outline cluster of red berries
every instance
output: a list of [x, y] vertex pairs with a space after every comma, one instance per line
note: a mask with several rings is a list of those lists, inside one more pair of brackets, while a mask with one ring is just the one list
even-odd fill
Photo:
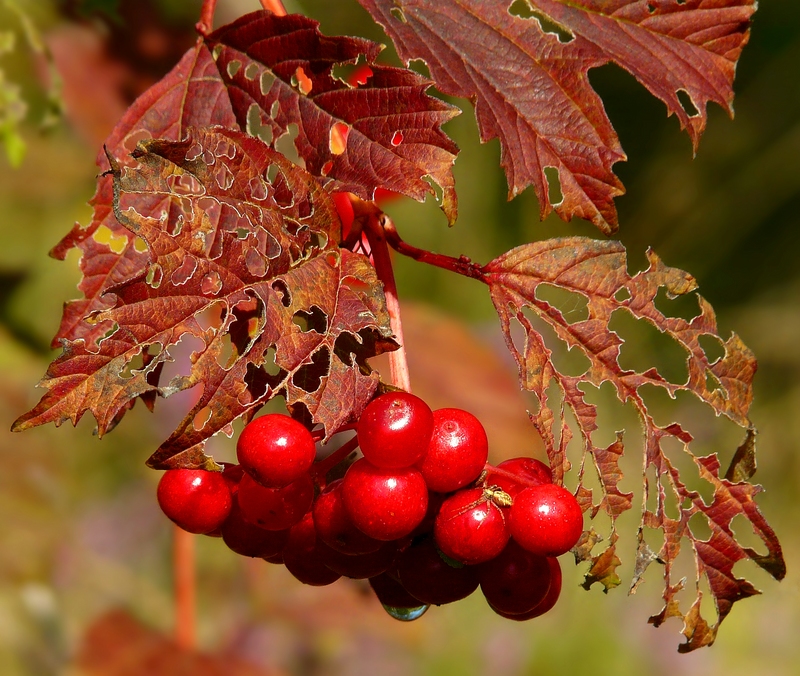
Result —
[[222, 472], [177, 469], [165, 472], [158, 486], [158, 501], [165, 514], [186, 531], [221, 536], [227, 547], [240, 554], [282, 564], [303, 584], [328, 585], [342, 576], [368, 580], [376, 596], [389, 612], [400, 619], [415, 619], [431, 604], [439, 605], [463, 599], [480, 587], [491, 609], [505, 617], [520, 621], [541, 615], [554, 606], [561, 590], [561, 571], [556, 558], [576, 545], [583, 528], [582, 512], [573, 494], [553, 482], [548, 466], [527, 456], [508, 460], [495, 467], [487, 464], [488, 442], [484, 428], [474, 415], [453, 407], [432, 411], [422, 399], [403, 391], [376, 397], [365, 409], [357, 425], [357, 442], [364, 456], [349, 465], [342, 478], [328, 481], [315, 470], [316, 447], [312, 434], [302, 424], [283, 414], [269, 414], [255, 419], [244, 428], [237, 442], [238, 464], [226, 465]]

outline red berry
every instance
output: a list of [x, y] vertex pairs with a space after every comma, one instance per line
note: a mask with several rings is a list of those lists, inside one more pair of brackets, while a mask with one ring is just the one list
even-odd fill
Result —
[[560, 595], [562, 584], [562, 574], [560, 566], [557, 559], [553, 557], [546, 558], [550, 568], [550, 586], [548, 591], [543, 600], [538, 603], [529, 611], [522, 613], [509, 613], [501, 610], [495, 607], [490, 603], [489, 604], [493, 611], [504, 618], [519, 621], [525, 621], [543, 615], [554, 607]]
[[356, 527], [370, 537], [383, 541], [394, 540], [409, 534], [421, 523], [426, 514], [428, 499], [427, 487], [421, 473], [413, 468], [385, 469], [374, 466], [365, 458], [361, 458], [348, 468], [343, 481], [342, 495], [346, 509]]
[[246, 473], [239, 484], [238, 500], [244, 519], [266, 530], [283, 530], [299, 522], [312, 505], [314, 494], [314, 485], [310, 475], [306, 474], [289, 485], [278, 488], [267, 488], [258, 483]]
[[506, 460], [498, 465], [496, 469], [512, 474], [514, 478], [490, 470], [485, 479], [485, 484], [489, 486], [497, 486], [513, 497], [526, 488], [531, 486], [552, 483], [552, 476], [550, 468], [544, 463], [536, 459], [528, 457], [519, 457]]
[[352, 555], [343, 554], [320, 542], [320, 559], [325, 565], [338, 574], [353, 579], [367, 579], [386, 572], [394, 563], [397, 556], [398, 548], [396, 542], [384, 542], [377, 551], [364, 554]]
[[480, 488], [459, 490], [443, 502], [434, 525], [434, 536], [437, 544], [443, 553], [455, 560], [467, 564], [475, 564], [490, 560], [502, 551], [509, 539], [509, 534], [506, 524], [505, 508], [498, 506], [491, 498], [491, 494]]
[[230, 513], [232, 502], [231, 491], [222, 473], [197, 469], [174, 469], [165, 471], [160, 480], [157, 489], [157, 500], [164, 514], [181, 528], [191, 533], [200, 534], [210, 533], [220, 527]]
[[286, 415], [280, 414], [268, 414], [255, 419], [248, 423], [242, 431], [237, 442], [237, 457], [244, 470], [259, 483], [267, 487], [278, 487], [285, 486], [295, 481], [308, 472], [315, 459], [316, 453], [315, 443], [309, 431], [300, 423]]
[[480, 421], [473, 415], [460, 409], [446, 408], [433, 411], [434, 426], [427, 453], [417, 465], [423, 475], [430, 490], [445, 493], [454, 491], [475, 481], [483, 469], [488, 457], [488, 441], [486, 433]]
[[512, 539], [498, 556], [481, 567], [480, 578], [481, 589], [491, 607], [504, 613], [511, 614], [527, 613], [546, 598], [551, 582], [551, 569], [546, 557], [537, 555], [524, 549]]
[[383, 542], [367, 536], [355, 526], [344, 505], [341, 488], [343, 483], [343, 479], [337, 479], [329, 484], [316, 499], [313, 506], [313, 517], [318, 537], [327, 545], [337, 551], [347, 555], [364, 554], [376, 551], [382, 546]]
[[477, 589], [479, 581], [477, 568], [473, 566], [465, 566], [455, 567], [447, 563], [440, 554], [432, 537], [413, 545], [402, 553], [397, 562], [397, 574], [403, 587], [415, 597], [426, 604], [441, 605], [453, 602], [465, 598]]
[[292, 527], [289, 532], [288, 542], [283, 550], [283, 562], [289, 572], [303, 584], [315, 586], [325, 586], [331, 584], [339, 579], [340, 575], [324, 565], [322, 558], [319, 551], [320, 542], [314, 527], [314, 522], [309, 512], [303, 519]]
[[289, 530], [269, 531], [261, 528], [244, 520], [237, 501], [235, 498], [230, 515], [220, 529], [223, 541], [233, 552], [243, 556], [270, 559], [281, 553], [288, 540]]
[[394, 469], [409, 467], [422, 458], [428, 448], [433, 428], [433, 413], [423, 400], [407, 392], [398, 391], [381, 395], [370, 402], [364, 410], [358, 423], [357, 434], [360, 448], [365, 458], [377, 467]]
[[382, 605], [394, 608], [418, 608], [424, 604], [409, 593], [398, 580], [386, 573], [383, 573], [369, 579], [369, 584], [378, 600]]
[[509, 517], [509, 529], [513, 538], [524, 548], [534, 553], [544, 556], [558, 556], [570, 550], [577, 542], [583, 530], [583, 515], [575, 497], [563, 487], [553, 484], [546, 484], [525, 489], [516, 496]]

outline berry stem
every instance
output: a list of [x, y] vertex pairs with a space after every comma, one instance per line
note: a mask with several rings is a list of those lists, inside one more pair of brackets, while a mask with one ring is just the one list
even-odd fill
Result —
[[436, 266], [486, 283], [486, 276], [481, 266], [471, 261], [468, 257], [464, 256], [457, 258], [420, 249], [409, 244], [401, 239], [392, 221], [384, 215], [382, 224], [385, 241], [399, 253], [418, 261]]
[[278, 16], [283, 16], [287, 15], [287, 11], [283, 5], [281, 0], [260, 0], [261, 6], [265, 9], [270, 11], [274, 14]]
[[533, 487], [541, 485], [541, 484], [532, 481], [520, 475], [494, 466], [487, 462], [484, 466], [484, 470], [487, 474], [490, 473], [507, 478], [519, 484], [525, 485], [527, 487]]
[[368, 240], [378, 278], [383, 282], [387, 308], [389, 314], [392, 331], [400, 345], [399, 349], [389, 353], [390, 377], [392, 385], [411, 393], [410, 379], [401, 319], [400, 314], [400, 307], [390, 254], [385, 233], [386, 224], [392, 222], [387, 215], [378, 213], [369, 215], [366, 219], [366, 226], [364, 230]]
[[214, 15], [217, 3], [217, 0], [203, 0], [203, 4], [201, 8], [200, 18], [195, 27], [200, 35], [204, 36], [211, 32], [213, 25]]
[[173, 567], [175, 598], [175, 640], [180, 647], [190, 651], [196, 649], [196, 628], [195, 623], [196, 607], [195, 542], [192, 534], [174, 525], [173, 532]]
[[347, 441], [339, 448], [334, 451], [327, 457], [315, 463], [312, 467], [312, 472], [319, 481], [323, 480], [327, 473], [353, 452], [358, 446], [358, 436], [354, 436]]

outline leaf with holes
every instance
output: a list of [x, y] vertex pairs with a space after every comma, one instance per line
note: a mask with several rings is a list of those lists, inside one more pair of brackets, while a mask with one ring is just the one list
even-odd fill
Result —
[[[737, 59], [749, 36], [749, 22], [756, 5], [755, 0], [456, 0], [359, 0], [392, 38], [403, 61], [422, 58], [427, 64], [439, 90], [474, 101], [482, 140], [499, 139], [511, 197], [533, 184], [540, 202], [542, 218], [554, 209], [566, 221], [576, 216], [590, 220], [606, 234], [617, 230], [617, 214], [612, 200], [624, 190], [611, 168], [626, 157], [600, 100], [588, 81], [587, 70], [612, 62], [628, 70], [677, 117], [690, 134], [695, 148], [706, 123], [706, 104], [712, 100], [732, 114], [732, 83]], [[550, 199], [550, 186], [557, 181], [562, 198]]]
[[[350, 191], [370, 200], [378, 186], [422, 200], [434, 192], [426, 176], [442, 189], [442, 207], [451, 223], [456, 217], [456, 195], [451, 171], [457, 149], [440, 127], [459, 110], [425, 93], [431, 82], [409, 70], [373, 64], [382, 46], [361, 38], [322, 36], [316, 21], [297, 15], [278, 17], [265, 11], [249, 14], [199, 41], [164, 78], [135, 101], [104, 144], [108, 152], [124, 166], [131, 165], [129, 154], [141, 139], [183, 140], [188, 128], [216, 125], [252, 133], [287, 151], [295, 151], [308, 171], [329, 181], [331, 189]], [[76, 224], [50, 254], [63, 260], [72, 247], [80, 247], [83, 298], [68, 303], [52, 347], [58, 347], [61, 339], [97, 341], [98, 329], [80, 320], [92, 312], [109, 309], [103, 294], [140, 274], [148, 259], [130, 231], [118, 225], [112, 211], [112, 181], [110, 175], [99, 177], [92, 222], [86, 227]], [[361, 55], [370, 63], [371, 75], [363, 85], [351, 86], [335, 76], [334, 67], [355, 63]], [[282, 138], [289, 139], [294, 131], [294, 148], [281, 146]], [[109, 166], [102, 152], [97, 163], [104, 171]], [[163, 208], [154, 202], [151, 209]]]
[[[592, 532], [584, 534], [575, 555], [592, 563], [585, 584], [600, 582], [608, 588], [617, 584], [616, 519], [632, 507], [632, 494], [621, 490], [619, 460], [623, 452], [623, 434], [608, 448], [597, 447], [592, 438], [597, 426], [597, 406], [588, 401], [581, 385], [611, 383], [620, 402], [633, 404], [643, 424], [645, 455], [643, 478], [645, 499], [655, 491], [655, 510], [643, 508], [634, 590], [648, 565], [657, 560], [664, 564], [666, 607], [653, 621], [656, 625], [668, 616], [683, 616], [687, 641], [681, 648], [687, 651], [711, 642], [733, 603], [757, 592], [748, 581], [734, 577], [732, 566], [738, 560], [749, 558], [780, 580], [786, 572], [779, 542], [752, 500], [760, 489], [749, 483], [748, 467], [754, 467], [754, 434], [748, 418], [756, 361], [736, 334], [724, 341], [719, 338], [714, 314], [707, 302], [697, 295], [700, 313], [691, 320], [663, 315], [654, 303], [662, 288], [671, 298], [693, 292], [697, 285], [690, 275], [665, 265], [649, 251], [649, 269], [629, 276], [624, 248], [617, 242], [571, 237], [521, 246], [492, 261], [482, 269], [508, 345], [518, 365], [522, 386], [536, 395], [540, 408], [530, 417], [545, 442], [556, 481], [570, 468], [566, 448], [573, 436], [566, 412], [573, 414], [582, 445], [577, 497], [593, 519], [601, 510], [611, 518], [611, 534], [608, 547], [597, 555], [590, 554], [598, 539]], [[691, 392], [720, 415], [726, 416], [748, 431], [748, 440], [734, 456], [731, 471], [722, 479], [716, 455], [697, 458], [690, 452], [691, 435], [676, 423], [660, 427], [650, 415], [640, 391], [646, 384], [666, 391], [673, 399], [679, 391]], [[675, 341], [685, 351], [688, 377], [685, 383], [671, 383], [654, 368], [641, 371], [621, 368], [619, 360], [622, 338], [608, 326], [617, 311], [645, 321]], [[691, 543], [698, 570], [697, 595], [689, 610], [681, 613], [676, 596], [684, 584], [672, 582], [672, 567], [684, 537]], [[700, 478], [714, 488], [711, 505], [686, 487], [663, 445], [671, 438], [694, 460]], [[586, 356], [589, 365], [578, 375], [570, 375], [555, 367], [552, 351], [534, 324], [533, 317], [550, 327], [561, 344]], [[736, 515], [743, 515], [768, 550], [764, 555], [739, 545], [729, 525]], [[586, 312], [576, 319], [546, 299], [545, 289], [552, 287], [586, 299]], [[699, 613], [701, 576], [706, 578], [719, 614], [716, 625], [708, 625]], [[670, 489], [681, 518], [672, 520], [666, 514], [668, 495], [662, 480], [651, 486], [646, 472], [652, 466]], [[584, 484], [584, 470], [590, 462], [596, 469], [602, 495], [597, 502]], [[663, 530], [666, 540], [656, 556], [643, 539], [644, 528]], [[693, 533], [688, 520], [699, 513], [710, 526], [713, 535], [706, 542]], [[724, 347], [724, 355], [714, 361], [707, 356], [700, 338], [715, 336]], [[515, 323], [522, 327], [525, 340], [514, 342]], [[561, 401], [552, 402], [554, 382]]]
[[[37, 407], [14, 423], [17, 430], [48, 422], [78, 421], [87, 410], [95, 416], [101, 436], [115, 423], [133, 398], [149, 392], [166, 395], [199, 385], [203, 390], [195, 406], [149, 461], [155, 468], [210, 465], [202, 450], [203, 441], [280, 393], [301, 418], [305, 412], [329, 434], [356, 418], [379, 384], [377, 374], [369, 372], [365, 359], [395, 347], [381, 287], [366, 257], [338, 248], [340, 223], [332, 200], [314, 178], [257, 139], [239, 132], [213, 128], [187, 130], [184, 141], [142, 141], [134, 154], [138, 167], [120, 167], [112, 157], [116, 219], [147, 244], [148, 265], [137, 277], [115, 287], [104, 299], [109, 308], [95, 311], [83, 319], [100, 336], [97, 341], [80, 340], [65, 344], [64, 352], [51, 366], [42, 384], [49, 390]], [[200, 341], [187, 372], [159, 385], [159, 366], [173, 359], [174, 348], [189, 336]]]
[[[365, 199], [372, 199], [376, 188], [398, 192], [421, 201], [434, 191], [424, 177], [429, 177], [442, 191], [441, 205], [451, 224], [456, 219], [456, 197], [451, 170], [458, 148], [441, 130], [441, 125], [459, 112], [456, 108], [426, 94], [431, 82], [410, 70], [380, 65], [373, 62], [383, 47], [366, 39], [347, 37], [327, 37], [319, 34], [317, 22], [298, 15], [276, 16], [264, 11], [249, 14], [207, 36], [206, 43], [211, 50], [240, 127], [265, 136], [266, 142], [276, 143], [282, 135], [295, 132], [294, 145], [308, 172], [333, 179], [336, 189], [350, 191]], [[363, 85], [352, 86], [335, 76], [334, 66], [354, 63], [363, 54], [372, 73]]]

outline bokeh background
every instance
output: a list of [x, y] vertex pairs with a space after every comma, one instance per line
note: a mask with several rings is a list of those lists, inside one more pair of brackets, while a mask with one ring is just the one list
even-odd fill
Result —
[[[91, 421], [16, 434], [0, 430], [0, 671], [4, 675], [135, 673], [149, 659], [149, 673], [549, 675], [586, 670], [603, 674], [796, 674], [800, 659], [800, 591], [795, 564], [799, 560], [800, 316], [800, 7], [794, 0], [766, 0], [759, 9], [737, 72], [734, 122], [714, 106], [696, 158], [676, 120], [630, 76], [612, 65], [590, 72], [629, 158], [615, 167], [628, 192], [616, 201], [632, 271], [643, 268], [648, 245], [668, 264], [691, 272], [717, 312], [722, 336], [736, 331], [759, 358], [752, 418], [760, 430], [757, 481], [766, 487], [758, 502], [781, 539], [790, 571], [780, 585], [750, 563], [735, 567], [765, 593], [736, 605], [712, 648], [679, 656], [680, 622], [672, 619], [657, 631], [645, 621], [661, 609], [661, 579], [652, 568], [635, 597], [625, 594], [635, 551], [636, 516], [620, 519], [623, 586], [608, 594], [579, 588], [583, 570], [564, 557], [564, 592], [554, 611], [532, 622], [513, 623], [492, 615], [478, 594], [451, 606], [432, 609], [416, 623], [402, 624], [387, 617], [361, 584], [341, 581], [326, 589], [304, 588], [279, 567], [237, 558], [214, 539], [198, 538], [198, 628], [202, 649], [211, 656], [188, 671], [167, 660], [173, 617], [170, 526], [154, 502], [158, 475], [143, 464], [187, 404], [176, 397], [151, 416], [138, 405], [113, 432], [98, 442]], [[26, 147], [0, 159], [0, 429], [5, 430], [41, 396], [34, 386], [55, 354], [49, 347], [65, 300], [77, 296], [77, 256], [58, 263], [46, 253], [76, 221], [88, 223], [96, 169], [94, 159], [103, 139], [132, 99], [169, 69], [193, 40], [198, 0], [87, 0], [70, 2], [0, 2], [0, 36], [15, 35], [16, 47], [0, 53], [5, 112], [19, 110], [10, 82], [28, 106], [18, 132]], [[479, 415], [489, 431], [494, 459], [539, 452], [487, 294], [472, 281], [399, 259], [397, 269], [415, 390], [436, 406], [464, 406]], [[387, 207], [406, 240], [423, 247], [484, 262], [523, 242], [569, 234], [600, 237], [590, 224], [538, 218], [538, 204], [530, 189], [509, 204], [496, 141], [480, 146], [470, 105], [460, 100], [465, 113], [445, 127], [463, 149], [455, 167], [460, 203], [460, 221], [450, 230], [434, 203], [394, 202]], [[686, 397], [675, 402], [654, 398], [651, 404], [658, 418], [680, 417], [697, 437], [697, 453], [719, 452], [725, 465], [742, 435]], [[285, 6], [316, 18], [327, 34], [354, 34], [388, 42], [355, 0], [294, 0]], [[681, 374], [680, 354], [645, 327], [622, 322], [623, 364], [656, 364], [668, 373]], [[597, 393], [610, 409], [601, 420], [601, 440], [626, 427], [629, 441], [624, 490], [641, 491], [635, 417]], [[258, 7], [257, 0], [219, 0], [218, 24]], [[232, 441], [215, 438], [212, 449], [219, 459], [231, 458]], [[36, 32], [27, 31], [13, 6], [23, 7]], [[691, 312], [691, 300], [673, 310]], [[753, 541], [740, 523], [740, 538]], [[0, 132], [9, 137], [7, 117]]]

